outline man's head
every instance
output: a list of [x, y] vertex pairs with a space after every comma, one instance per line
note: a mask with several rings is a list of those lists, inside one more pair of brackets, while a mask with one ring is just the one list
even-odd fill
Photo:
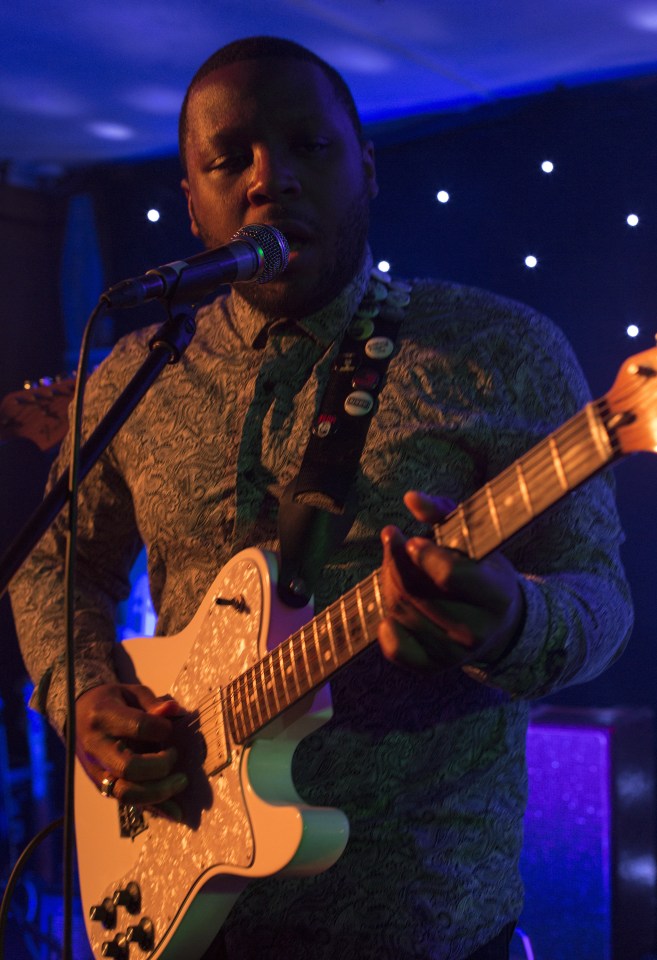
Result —
[[258, 36], [230, 44], [211, 56], [193, 78], [182, 108], [180, 126], [180, 144], [185, 176], [182, 183], [187, 199], [193, 232], [210, 248], [227, 242], [236, 231], [248, 223], [274, 224], [287, 236], [292, 250], [288, 270], [266, 285], [244, 284], [241, 289], [242, 296], [276, 316], [302, 316], [328, 303], [351, 278], [361, 262], [369, 220], [369, 201], [377, 193], [372, 144], [364, 141], [356, 108], [346, 84], [335, 70], [311, 52], [290, 41]]

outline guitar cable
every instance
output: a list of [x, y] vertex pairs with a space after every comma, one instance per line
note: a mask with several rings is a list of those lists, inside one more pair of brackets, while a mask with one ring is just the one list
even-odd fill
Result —
[[5, 940], [5, 932], [9, 916], [9, 909], [14, 889], [28, 861], [36, 847], [52, 832], [63, 825], [64, 818], [60, 817], [49, 824], [36, 834], [23, 850], [13, 868], [5, 889], [0, 906], [0, 960], [4, 960], [5, 954], [4, 944]]
[[64, 813], [37, 833], [22, 851], [12, 870], [0, 904], [0, 960], [4, 960], [4, 940], [12, 896], [17, 883], [33, 851], [48, 835], [61, 826], [64, 830], [62, 888], [63, 910], [62, 960], [72, 960], [72, 915], [74, 895], [74, 793], [76, 726], [75, 720], [74, 629], [75, 597], [75, 560], [77, 545], [77, 528], [82, 410], [92, 331], [97, 320], [107, 309], [107, 303], [101, 298], [89, 317], [82, 336], [72, 409], [70, 463], [67, 501], [69, 509], [66, 544], [64, 588], [65, 660], [67, 719], [65, 737], [65, 784]]

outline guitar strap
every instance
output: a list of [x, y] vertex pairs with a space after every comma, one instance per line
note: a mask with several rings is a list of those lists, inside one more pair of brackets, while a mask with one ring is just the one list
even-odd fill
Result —
[[397, 334], [406, 307], [410, 301], [410, 285], [392, 280], [377, 270], [373, 270], [366, 291], [346, 331], [336, 358], [316, 417], [298, 475], [285, 490], [279, 508], [279, 534], [281, 565], [278, 588], [279, 596], [287, 605], [302, 606], [308, 602], [321, 569], [331, 553], [339, 547], [351, 527], [357, 508], [353, 485], [369, 428], [390, 360], [394, 352]]

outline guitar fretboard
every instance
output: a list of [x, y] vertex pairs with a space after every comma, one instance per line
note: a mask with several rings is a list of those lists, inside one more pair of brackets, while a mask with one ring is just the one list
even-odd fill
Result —
[[236, 742], [242, 743], [288, 708], [325, 682], [342, 666], [366, 648], [375, 638], [378, 624], [384, 613], [378, 570], [325, 609], [308, 623], [225, 687], [225, 702], [232, 735]]
[[[613, 437], [606, 427], [607, 409], [604, 398], [588, 405], [570, 420], [496, 477], [434, 527], [436, 543], [461, 551], [477, 561], [484, 558], [566, 494], [613, 460], [618, 453]], [[380, 571], [378, 569], [224, 688], [224, 705], [233, 738], [237, 743], [245, 742], [284, 711], [329, 679], [339, 669], [374, 641], [378, 625], [385, 612], [380, 586]]]
[[607, 414], [606, 402], [602, 399], [589, 404], [568, 421], [494, 478], [433, 529], [436, 542], [440, 545], [458, 550], [479, 561], [498, 548], [512, 536], [568, 493], [612, 461], [618, 453], [614, 438], [605, 425]]

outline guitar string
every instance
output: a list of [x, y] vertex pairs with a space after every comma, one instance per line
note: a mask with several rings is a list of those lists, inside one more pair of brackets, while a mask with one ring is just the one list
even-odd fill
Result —
[[[301, 685], [298, 678], [299, 646], [305, 641], [303, 630], [313, 626], [313, 635], [317, 636], [315, 626], [319, 621], [324, 625], [325, 639], [335, 642], [335, 632], [330, 625], [332, 614], [340, 624], [343, 606], [347, 619], [360, 610], [355, 587], [280, 645], [288, 647], [289, 665], [281, 670], [274, 661], [281, 658], [280, 650], [270, 651], [259, 661], [222, 689], [226, 691], [230, 687], [241, 703], [241, 715], [247, 719], [248, 725], [257, 729], [263, 725], [262, 719], [263, 711], [268, 723], [273, 714], [266, 690], [273, 690], [276, 703], [273, 716], [281, 711], [277, 689], [281, 689], [285, 707], [304, 694], [299, 692]], [[507, 489], [518, 489], [517, 463], [522, 463], [523, 475], [528, 486], [532, 485], [534, 474], [545, 475], [545, 462], [555, 463], [549, 440], [569, 441], [581, 434], [588, 442], [588, 449], [580, 448], [583, 455], [568, 461], [569, 471], [578, 475], [579, 469], [591, 461], [590, 451], [596, 448], [585, 407], [577, 414], [490, 482], [497, 495]], [[322, 666], [322, 659], [316, 650], [309, 654], [310, 677], [304, 667], [310, 689], [325, 678], [327, 672]], [[478, 501], [485, 498], [482, 490], [462, 504], [461, 508], [468, 504], [474, 508], [467, 517], [467, 527], [482, 515], [491, 516], [488, 502], [480, 506]], [[217, 691], [201, 701], [198, 719], [190, 723], [201, 726], [203, 717], [216, 710]], [[632, 384], [626, 395], [619, 391], [615, 401], [622, 403], [638, 392], [636, 384]], [[463, 518], [456, 515], [456, 510], [438, 526], [443, 527], [448, 521], [461, 527]], [[258, 684], [256, 674], [268, 669], [269, 679], [264, 688]], [[607, 401], [604, 397], [589, 405], [599, 415]], [[341, 623], [340, 630], [348, 647], [353, 648], [350, 632]], [[220, 695], [218, 700], [229, 713], [233, 712], [227, 696]], [[291, 675], [294, 679], [296, 690], [291, 699], [287, 679]], [[357, 586], [361, 590], [370, 585], [372, 575]], [[317, 667], [322, 671], [319, 681], [313, 680]], [[254, 702], [258, 710], [259, 718], [254, 717], [251, 707]], [[611, 460], [616, 453], [612, 436]], [[332, 651], [327, 647], [330, 659], [335, 659]], [[280, 677], [280, 686], [276, 687], [276, 676]], [[496, 533], [493, 541], [500, 540]], [[531, 513], [527, 522], [534, 518]], [[547, 489], [555, 487], [552, 482]]]
[[[350, 595], [357, 588], [353, 588], [337, 601], [336, 601], [271, 651], [228, 684], [224, 685], [224, 689], [232, 684], [248, 689], [250, 680], [258, 671], [263, 669], [263, 664], [269, 662], [271, 667], [267, 672], [271, 676], [270, 689], [275, 683], [274, 672], [283, 677], [285, 699], [289, 700], [289, 693], [285, 679], [294, 670], [295, 662], [299, 661], [299, 649], [305, 641], [303, 634], [313, 622], [322, 621], [332, 614], [338, 614], [342, 600], [347, 608], [351, 602], [352, 611], [347, 610], [347, 616], [358, 608], [358, 600]], [[203, 719], [213, 713], [216, 708], [217, 690], [207, 695], [200, 702], [196, 712], [196, 716], [189, 721], [189, 726], [199, 726]], [[280, 648], [288, 646], [289, 660], [288, 668], [282, 672], [275, 665], [274, 661], [280, 658]], [[311, 682], [314, 668], [321, 666], [321, 659], [316, 650], [311, 655], [313, 662], [311, 666], [311, 676], [306, 679]], [[308, 692], [308, 688], [301, 690], [302, 685], [296, 676], [295, 683], [299, 696], [303, 696]], [[366, 581], [359, 585], [362, 593]], [[325, 677], [323, 671], [319, 683]], [[245, 692], [242, 688], [240, 695]]]
[[[281, 709], [276, 684], [276, 676], [280, 676], [283, 700], [286, 706], [290, 704], [290, 693], [285, 673], [290, 674], [290, 669], [281, 672], [274, 662], [274, 657], [280, 658], [278, 647], [277, 650], [268, 653], [264, 658], [234, 681], [234, 691], [240, 701], [242, 720], [244, 726], [246, 716], [247, 727], [254, 727], [258, 729], [262, 724], [262, 706], [268, 722], [272, 715], [271, 704], [266, 689], [273, 690], [276, 701], [273, 712], [274, 717]], [[550, 448], [542, 442], [539, 449], [535, 448], [522, 458], [526, 481], [529, 480], [531, 467], [544, 473], [544, 463], [546, 459], [553, 460], [552, 453], [547, 459], [546, 454]], [[590, 444], [593, 445], [590, 426], [583, 410], [567, 425], [569, 430], [563, 429], [557, 432], [561, 441], [569, 434], [576, 435], [581, 432], [586, 435]], [[321, 620], [325, 625], [326, 635], [330, 640], [333, 635], [330, 626], [330, 618], [332, 612], [340, 623], [340, 606], [343, 605], [348, 615], [348, 605], [354, 606], [353, 597], [344, 596], [342, 605], [340, 600], [330, 606], [310, 624]], [[262, 671], [266, 669], [265, 664], [268, 664], [269, 681], [264, 690], [255, 683], [250, 683], [254, 678], [258, 668]], [[287, 643], [290, 660], [290, 665], [297, 689], [299, 688], [298, 675], [294, 673], [294, 656], [295, 636], [284, 641], [283, 646]], [[313, 668], [320, 667], [323, 680], [327, 672], [321, 667], [321, 657], [313, 654]], [[590, 455], [580, 459], [579, 467], [583, 463], [590, 463]], [[513, 470], [513, 488], [518, 489], [517, 476]], [[259, 718], [255, 717], [252, 710], [253, 702], [258, 709]], [[347, 643], [351, 646], [349, 634], [347, 630], [344, 633]], [[315, 670], [311, 668], [311, 675], [308, 679], [312, 682]], [[230, 710], [230, 706], [225, 700], [225, 704]], [[573, 473], [573, 461], [570, 466]], [[253, 686], [253, 693], [248, 689]], [[460, 524], [460, 517], [456, 519]]]
[[[290, 701], [290, 692], [286, 675], [290, 669], [281, 673], [274, 661], [274, 657], [281, 659], [280, 650], [267, 653], [264, 658], [234, 681], [234, 691], [239, 701], [241, 717], [240, 721], [249, 735], [249, 728], [256, 729], [263, 725], [262, 716], [264, 711], [267, 723], [272, 715], [280, 713], [280, 701], [277, 691], [276, 676], [280, 677], [283, 701], [287, 707]], [[330, 619], [332, 611], [340, 623], [340, 600], [335, 605], [331, 605], [319, 618], [325, 625], [326, 636], [331, 638]], [[286, 644], [297, 691], [299, 687], [298, 672], [294, 674], [294, 658], [295, 636], [284, 641], [283, 647]], [[254, 681], [258, 668], [269, 675], [269, 680], [262, 689]], [[323, 680], [326, 673], [321, 664], [321, 656], [316, 656], [314, 651], [310, 678], [311, 682], [316, 668], [320, 666]], [[273, 691], [276, 703], [272, 706], [267, 690]], [[349, 597], [345, 597], [343, 605], [348, 615]], [[536, 466], [540, 465], [545, 456], [537, 457]], [[254, 703], [258, 711], [258, 718], [254, 715], [252, 707]], [[345, 638], [350, 644], [349, 631], [345, 631]], [[581, 421], [571, 426], [580, 427]], [[586, 431], [590, 441], [590, 429]], [[208, 700], [216, 700], [216, 694]], [[224, 700], [225, 705], [230, 709], [230, 705]], [[517, 478], [513, 484], [517, 488]], [[301, 632], [298, 637], [303, 639]], [[585, 461], [590, 461], [590, 455]]]
[[[232, 715], [231, 706], [229, 702], [231, 686], [243, 703], [242, 714], [247, 716], [248, 726], [253, 728], [253, 732], [266, 724], [281, 711], [277, 703], [273, 709], [266, 689], [261, 689], [262, 696], [258, 696], [256, 702], [261, 704], [266, 718], [264, 722], [254, 717], [250, 710], [249, 704], [253, 702], [253, 698], [249, 692], [248, 676], [255, 674], [265, 661], [269, 661], [273, 669], [274, 659], [278, 657], [278, 647], [273, 651], [269, 651], [265, 657], [223, 688], [224, 694], [221, 698], [222, 706]], [[327, 678], [327, 673], [332, 674], [341, 664], [340, 659], [329, 672], [322, 668], [322, 659], [316, 650], [309, 657], [310, 674], [305, 670], [306, 678], [301, 683], [295, 676], [295, 686], [298, 692], [291, 699], [285, 675], [279, 674], [281, 678], [282, 696], [287, 706], [308, 693], [316, 686], [321, 685]], [[362, 594], [368, 586], [368, 582], [373, 580], [374, 573], [368, 578], [346, 593], [344, 597], [329, 606], [313, 620], [322, 621], [332, 612], [337, 615], [343, 600], [346, 608], [351, 604], [353, 611], [360, 608], [356, 595], [358, 589]], [[311, 621], [290, 637], [285, 640], [281, 646], [288, 645], [290, 654], [290, 665], [292, 669], [300, 661], [298, 648], [303, 646], [305, 639], [303, 635], [313, 621]], [[373, 638], [374, 630], [372, 624], [364, 637], [368, 644]], [[354, 643], [347, 640], [350, 650], [350, 656], [360, 651]], [[271, 679], [268, 689], [273, 689], [275, 682], [272, 668], [269, 672]], [[316, 676], [319, 667], [322, 675]], [[221, 740], [220, 734], [213, 743]], [[365, 647], [361, 639], [360, 648]], [[326, 636], [330, 635], [326, 627]], [[373, 624], [379, 620], [377, 616]]]

